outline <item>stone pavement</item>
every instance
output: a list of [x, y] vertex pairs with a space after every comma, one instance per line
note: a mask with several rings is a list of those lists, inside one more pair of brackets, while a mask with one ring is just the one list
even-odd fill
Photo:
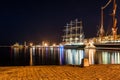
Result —
[[81, 68], [83, 67], [77, 66], [72, 66], [68, 65], [66, 66], [27, 66], [11, 67], [0, 67], [0, 80], [120, 80], [120, 65], [90, 65], [92, 66]]

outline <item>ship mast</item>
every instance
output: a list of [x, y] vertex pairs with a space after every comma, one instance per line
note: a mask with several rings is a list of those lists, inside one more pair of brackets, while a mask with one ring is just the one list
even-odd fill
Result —
[[116, 14], [117, 3], [116, 5], [116, 0], [114, 0], [113, 3], [113, 11], [112, 15], [113, 21], [113, 25], [112, 30], [113, 40], [116, 40], [117, 38], [117, 26], [116, 28], [117, 20], [115, 16]]
[[82, 22], [81, 20], [80, 23], [80, 42], [83, 42], [83, 38], [84, 36], [82, 29], [83, 31]]
[[65, 42], [68, 43], [68, 26], [69, 28], [68, 24], [64, 27], [66, 27], [65, 33], [66, 32], [65, 38]]
[[101, 24], [99, 38], [100, 36], [101, 42], [103, 40], [104, 32], [104, 26], [103, 28], [104, 25], [103, 16], [104, 18], [103, 14], [103, 10], [110, 4], [112, 0], [109, 0], [109, 1], [105, 6], [101, 7]]
[[101, 9], [101, 24], [99, 37], [101, 38], [101, 42], [102, 41], [104, 34], [103, 21], [103, 6]]
[[65, 35], [63, 37], [63, 41], [64, 41], [66, 45], [77, 45], [83, 42], [84, 37], [83, 30], [81, 29], [83, 29], [82, 25], [82, 21], [78, 21], [78, 19], [71, 21], [70, 22], [70, 23], [65, 26], [65, 30], [63, 31], [65, 31]]
[[76, 19], [75, 22], [75, 33], [76, 31], [75, 36], [75, 41], [76, 43], [83, 42], [84, 34], [83, 35], [83, 30], [82, 21], [78, 21], [78, 19]]
[[71, 21], [69, 25], [70, 25], [70, 44], [71, 44], [73, 40], [72, 35], [73, 35], [72, 32], [73, 31], [72, 24], [74, 22]]
[[76, 35], [75, 40], [76, 44], [78, 41], [78, 31], [77, 33], [78, 29], [78, 25], [76, 24], [78, 24], [78, 20], [76, 18], [75, 23], [76, 27], [75, 31], [76, 29], [75, 33], [76, 31], [75, 37]]

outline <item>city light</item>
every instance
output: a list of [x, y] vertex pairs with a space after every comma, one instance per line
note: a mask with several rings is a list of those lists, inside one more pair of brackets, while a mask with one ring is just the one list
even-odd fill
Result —
[[33, 43], [31, 41], [29, 45], [30, 45], [31, 48], [33, 45]]
[[48, 45], [49, 44], [45, 43], [44, 46], [47, 47]]
[[53, 46], [54, 47], [57, 45], [54, 43]]

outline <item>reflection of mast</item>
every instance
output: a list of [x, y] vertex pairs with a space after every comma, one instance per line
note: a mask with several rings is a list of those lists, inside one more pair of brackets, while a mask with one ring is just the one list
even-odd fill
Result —
[[103, 10], [110, 4], [111, 0], [109, 0], [109, 1], [105, 6], [101, 7], [101, 24], [99, 37], [101, 38], [101, 41], [104, 35], [104, 26], [103, 28], [104, 23], [103, 18]]
[[113, 5], [113, 11], [112, 15], [113, 19], [113, 26], [112, 30], [113, 38], [115, 41], [117, 38], [117, 29], [116, 25], [117, 23], [117, 19], [115, 18], [117, 5], [116, 2], [116, 0], [114, 0]]

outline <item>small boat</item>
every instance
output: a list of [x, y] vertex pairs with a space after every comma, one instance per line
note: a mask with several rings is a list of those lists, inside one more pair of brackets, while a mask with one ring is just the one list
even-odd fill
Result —
[[15, 48], [23, 48], [23, 45], [18, 45], [20, 44], [16, 42], [15, 44], [10, 47]]

